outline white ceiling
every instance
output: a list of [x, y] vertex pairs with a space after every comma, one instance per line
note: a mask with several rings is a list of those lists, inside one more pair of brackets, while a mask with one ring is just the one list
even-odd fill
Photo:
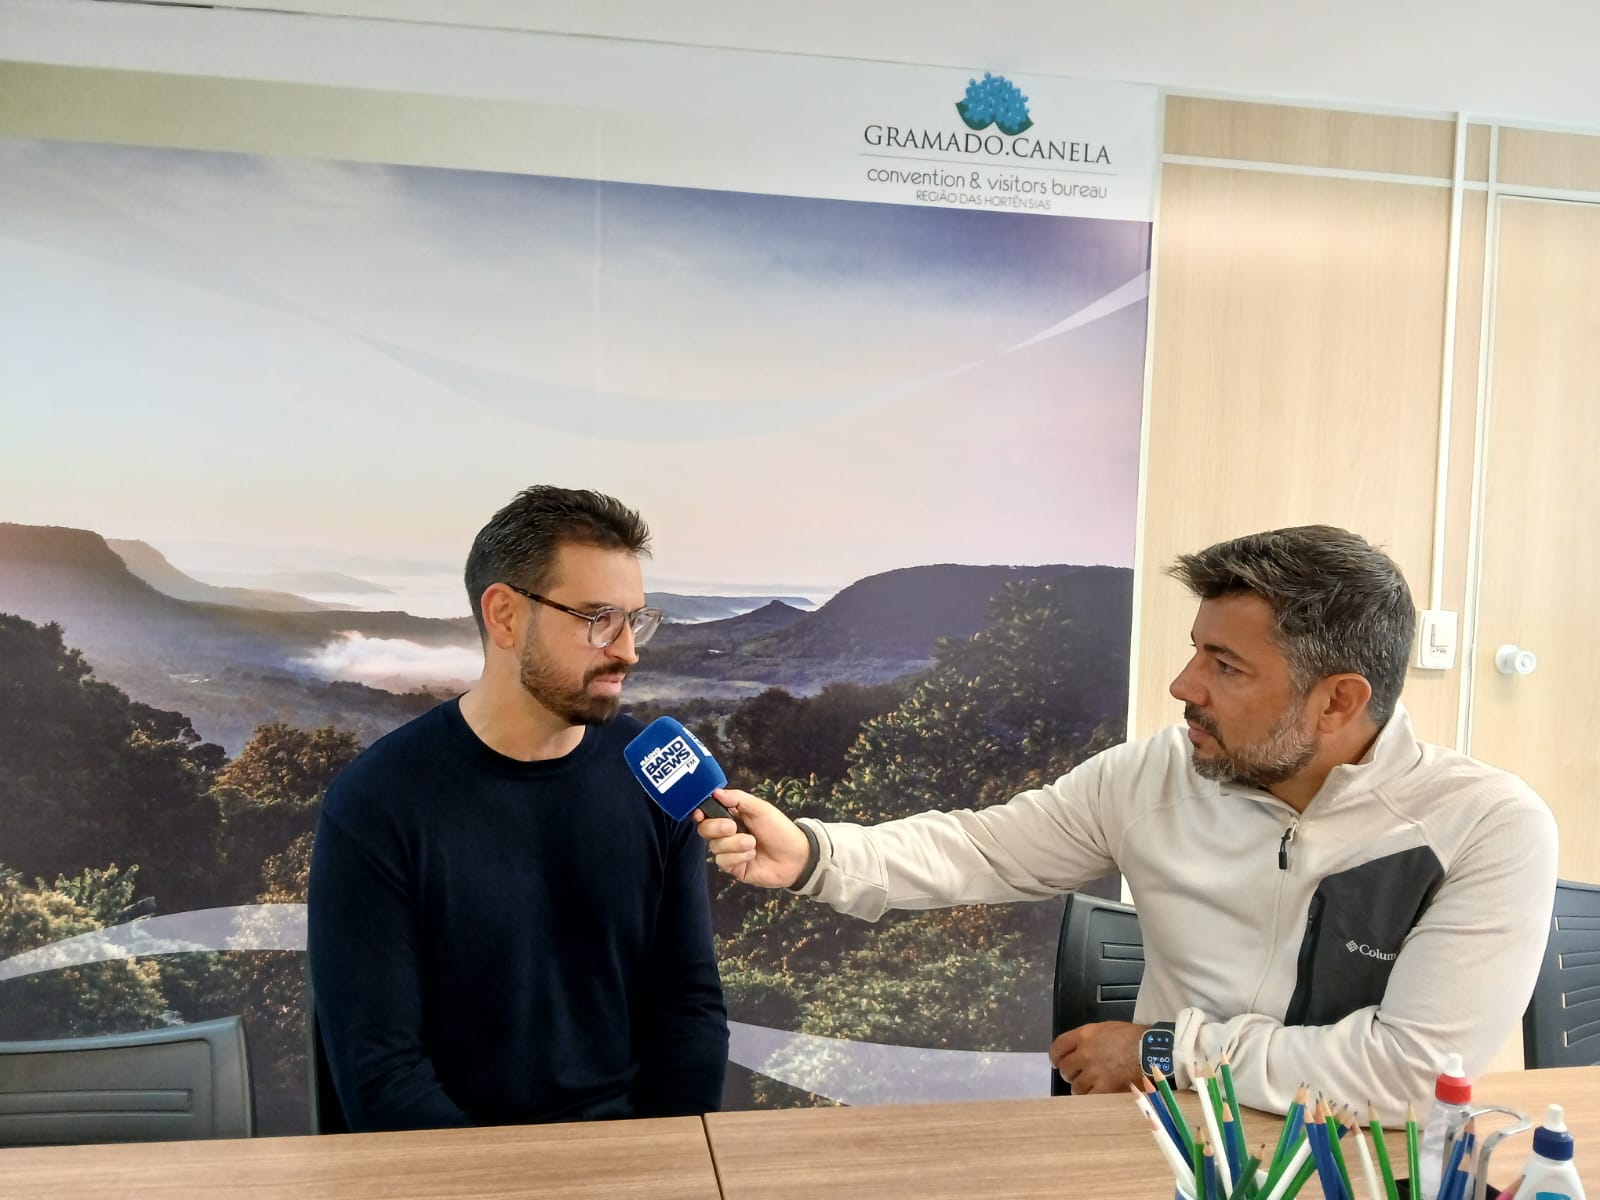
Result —
[[907, 3], [884, 0], [336, 0], [269, 0], [217, 0], [212, 8], [168, 7], [172, 0], [0, 0], [0, 58], [376, 86], [404, 86], [383, 69], [393, 47], [482, 45], [477, 36], [461, 41], [459, 29], [548, 32], [1146, 82], [1167, 88], [1480, 116], [1600, 129], [1600, 85], [1594, 63], [1600, 43], [1600, 3], [1590, 0], [1358, 0], [1124, 0], [1090, 5], [1063, 0]]

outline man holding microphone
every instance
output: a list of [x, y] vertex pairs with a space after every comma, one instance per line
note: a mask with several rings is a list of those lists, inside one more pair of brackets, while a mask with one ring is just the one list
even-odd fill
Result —
[[1169, 687], [1183, 707], [1184, 724], [1104, 752], [1054, 782], [982, 811], [929, 812], [871, 827], [788, 818], [768, 802], [736, 790], [715, 793], [742, 825], [696, 814], [719, 869], [751, 885], [788, 888], [870, 921], [888, 910], [1049, 898], [1116, 870], [1126, 877], [1138, 907], [1147, 963], [1133, 1022], [1101, 1022], [1065, 1032], [1051, 1046], [1051, 1060], [1078, 1093], [1118, 1090], [1139, 1076], [1146, 1033], [1164, 1027], [1181, 1084], [1193, 1065], [1228, 1054], [1241, 1103], [1282, 1113], [1307, 1080], [1332, 1096], [1370, 1098], [1389, 1120], [1426, 1094], [1446, 1053], [1459, 1050], [1470, 1074], [1480, 1072], [1499, 1049], [1530, 997], [1548, 932], [1556, 875], [1556, 827], [1547, 807], [1521, 780], [1453, 751], [1417, 741], [1400, 700], [1416, 617], [1406, 580], [1387, 556], [1348, 531], [1315, 525], [1241, 537], [1180, 558], [1171, 570], [1199, 600], [1192, 658]]

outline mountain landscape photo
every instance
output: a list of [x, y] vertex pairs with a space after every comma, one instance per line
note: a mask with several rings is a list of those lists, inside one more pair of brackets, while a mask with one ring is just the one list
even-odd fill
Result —
[[[474, 683], [483, 655], [461, 576], [465, 553], [489, 516], [532, 483], [597, 490], [639, 511], [652, 530], [644, 590], [667, 619], [628, 678], [623, 698], [635, 716], [675, 715], [703, 741], [734, 782], [796, 815], [871, 823], [932, 808], [983, 807], [1054, 778], [1124, 735], [1151, 248], [1149, 222], [857, 201], [505, 171], [0, 137], [0, 303], [10, 336], [0, 375], [14, 408], [0, 488], [0, 1040], [112, 1033], [241, 1013], [249, 1023], [261, 1133], [305, 1131], [306, 957], [295, 941], [255, 936], [262, 912], [301, 914], [322, 795], [367, 744]], [[792, 1045], [781, 1079], [753, 1057], [731, 1071], [723, 1107], [816, 1103], [803, 1060], [818, 1045], [1039, 1053], [1049, 1040], [1049, 975], [1061, 904], [983, 906], [859, 921], [707, 874], [716, 947], [731, 1020]], [[145, 924], [231, 910], [242, 941], [17, 973], [44, 947], [140, 941]], [[885, 1086], [911, 1098], [928, 1094], [914, 1072]]]
[[[350, 730], [363, 744], [473, 681], [478, 634], [470, 617], [431, 619], [396, 610], [337, 609], [285, 592], [210, 585], [191, 578], [142, 541], [104, 538], [89, 530], [0, 523], [0, 611], [62, 627], [67, 643], [84, 653], [100, 675], [143, 703], [186, 713], [202, 737], [236, 752], [259, 725], [280, 720], [306, 728], [329, 725]], [[703, 596], [650, 592], [647, 598], [669, 614], [629, 681], [629, 699], [661, 708], [675, 701], [737, 701], [776, 686], [803, 697], [838, 682], [869, 686], [912, 677], [930, 668], [939, 639], [969, 639], [983, 627], [991, 599], [1007, 585], [1024, 580], [1057, 581], [1070, 590], [1080, 618], [1110, 633], [1127, 620], [1131, 574], [1124, 569], [1062, 565], [1019, 567], [942, 564], [897, 569], [854, 582], [815, 609], [805, 597]], [[329, 651], [355, 639], [365, 645], [412, 649], [423, 665], [387, 679], [368, 670], [359, 678], [338, 678]], [[427, 665], [427, 655], [450, 651], [455, 668]]]

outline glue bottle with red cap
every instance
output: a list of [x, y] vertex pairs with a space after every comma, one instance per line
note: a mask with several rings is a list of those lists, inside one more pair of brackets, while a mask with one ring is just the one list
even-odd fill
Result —
[[1419, 1151], [1420, 1190], [1412, 1190], [1413, 1200], [1436, 1200], [1445, 1164], [1446, 1147], [1452, 1135], [1459, 1135], [1465, 1123], [1465, 1115], [1471, 1105], [1471, 1083], [1465, 1076], [1461, 1056], [1456, 1053], [1448, 1054], [1444, 1068], [1436, 1080], [1435, 1097], [1427, 1119]]

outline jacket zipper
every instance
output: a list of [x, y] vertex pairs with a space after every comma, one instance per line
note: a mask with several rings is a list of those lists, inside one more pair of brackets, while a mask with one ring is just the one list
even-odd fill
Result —
[[1293, 820], [1285, 827], [1278, 851], [1278, 866], [1280, 870], [1287, 871], [1289, 864], [1289, 850], [1298, 828], [1298, 818]]
[[1290, 822], [1285, 826], [1278, 850], [1278, 861], [1280, 872], [1272, 914], [1272, 923], [1266, 956], [1260, 975], [1256, 981], [1252, 1006], [1259, 1003], [1261, 990], [1270, 972], [1275, 950], [1278, 944], [1283, 921], [1282, 906], [1287, 875], [1289, 850], [1298, 830], [1300, 815], [1291, 811]]

